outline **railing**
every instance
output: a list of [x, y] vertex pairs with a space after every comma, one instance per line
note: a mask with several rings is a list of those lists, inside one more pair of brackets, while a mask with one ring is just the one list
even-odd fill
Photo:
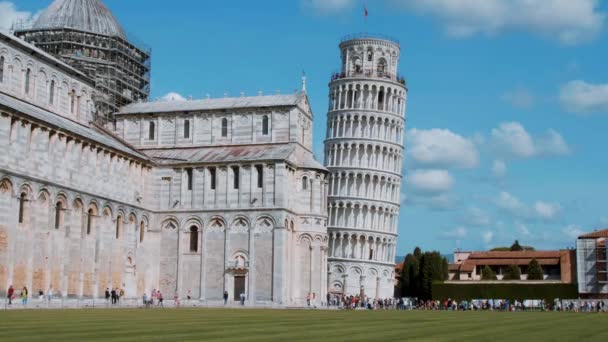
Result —
[[379, 39], [389, 41], [394, 43], [398, 45], [400, 44], [398, 40], [390, 36], [383, 34], [372, 33], [362, 32], [363, 33], [358, 33], [347, 35], [342, 37], [341, 42], [342, 43], [346, 41], [357, 39], [363, 39], [367, 38], [374, 39]]
[[405, 86], [406, 84], [406, 79], [402, 76], [378, 71], [374, 72], [370, 70], [364, 70], [366, 71], [353, 72], [349, 74], [342, 72], [337, 72], [333, 73], [331, 77], [331, 81], [348, 78], [363, 77], [375, 78], [382, 79], [386, 79], [398, 82]]
[[249, 261], [241, 262], [233, 261], [230, 261], [226, 262], [226, 268], [248, 268], [249, 266]]

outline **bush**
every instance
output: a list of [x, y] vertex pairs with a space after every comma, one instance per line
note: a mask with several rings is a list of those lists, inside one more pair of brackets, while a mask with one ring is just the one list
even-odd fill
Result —
[[543, 280], [543, 272], [541, 267], [536, 259], [532, 259], [529, 264], [528, 267], [528, 280]]
[[482, 278], [482, 280], [497, 280], [497, 278], [495, 273], [487, 264], [482, 270], [481, 274]]
[[566, 299], [578, 298], [578, 289], [576, 284], [549, 284], [543, 283], [539, 284], [523, 283], [493, 283], [489, 284], [477, 283], [460, 284], [448, 283], [435, 283], [433, 286], [433, 299], [440, 300], [451, 298], [456, 300], [489, 299], [524, 300], [525, 299], [541, 299], [552, 302], [555, 298]]
[[521, 280], [521, 273], [520, 268], [516, 265], [510, 265], [507, 269], [503, 278], [503, 280]]

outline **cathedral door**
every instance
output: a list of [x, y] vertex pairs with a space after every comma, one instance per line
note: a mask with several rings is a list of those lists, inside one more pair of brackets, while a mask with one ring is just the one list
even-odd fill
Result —
[[234, 300], [240, 300], [240, 295], [245, 292], [245, 276], [235, 276], [234, 279]]

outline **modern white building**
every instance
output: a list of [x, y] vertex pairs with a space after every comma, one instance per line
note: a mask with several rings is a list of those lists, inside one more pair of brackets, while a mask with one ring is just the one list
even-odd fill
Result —
[[372, 298], [391, 298], [394, 291], [394, 271], [400, 196], [407, 90], [404, 79], [397, 74], [401, 46], [396, 41], [378, 36], [365, 34], [346, 38], [340, 43], [341, 61], [341, 71], [333, 75], [329, 88], [329, 104], [325, 145], [325, 165], [330, 170], [328, 199], [329, 264], [328, 288], [330, 292], [348, 295], [360, 295]]

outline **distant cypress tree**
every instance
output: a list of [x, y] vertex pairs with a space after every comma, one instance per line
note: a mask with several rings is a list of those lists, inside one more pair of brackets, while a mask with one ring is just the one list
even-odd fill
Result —
[[487, 265], [485, 265], [482, 270], [481, 275], [482, 276], [482, 280], [497, 280], [495, 272]]
[[448, 276], [448, 264], [447, 259], [438, 252], [423, 252], [417, 246], [413, 253], [406, 255], [400, 277], [399, 282], [401, 295], [407, 297], [416, 297], [422, 299], [428, 299], [432, 298], [432, 286], [433, 282], [446, 280]]
[[530, 280], [543, 280], [543, 273], [542, 269], [540, 265], [536, 259], [532, 259], [529, 264], [528, 267], [528, 275], [527, 279]]
[[503, 280], [521, 280], [521, 273], [520, 268], [516, 265], [510, 265], [507, 269], [503, 278]]
[[523, 249], [519, 243], [518, 240], [515, 240], [514, 244], [510, 247], [510, 250], [513, 251], [522, 251]]

